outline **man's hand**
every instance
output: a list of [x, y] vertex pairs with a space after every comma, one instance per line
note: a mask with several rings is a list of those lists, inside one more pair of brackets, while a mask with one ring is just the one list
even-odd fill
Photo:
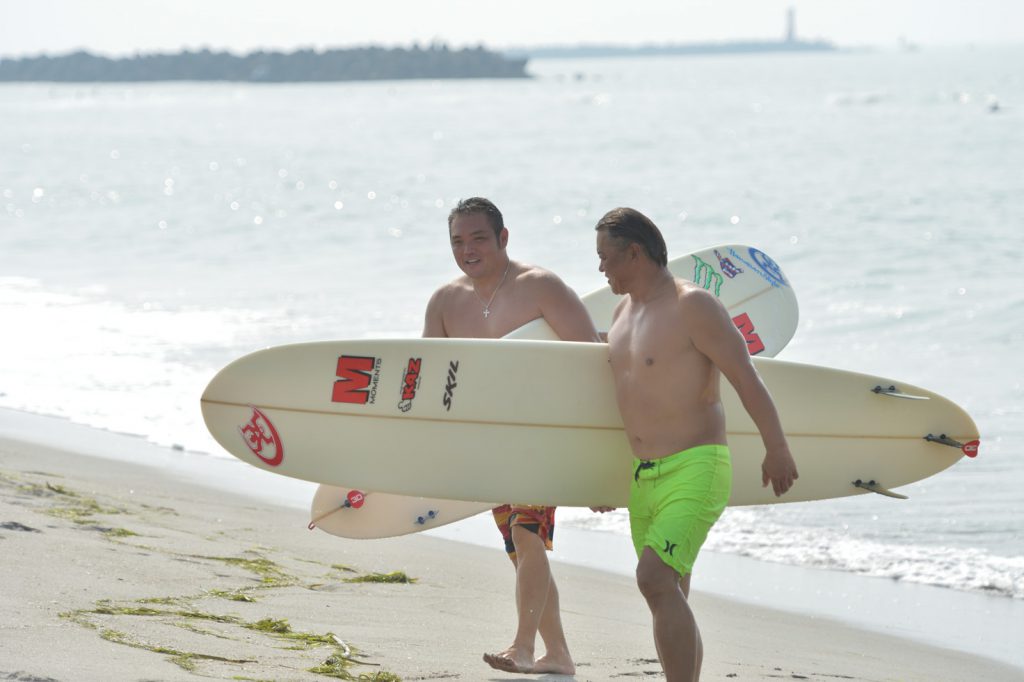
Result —
[[616, 509], [615, 507], [601, 506], [596, 507], [590, 507], [591, 511], [598, 513], [604, 513], [612, 511]]
[[787, 447], [770, 450], [766, 453], [762, 466], [762, 479], [763, 487], [767, 487], [771, 481], [775, 496], [778, 497], [787, 492], [792, 486], [795, 480], [799, 478], [795, 462]]

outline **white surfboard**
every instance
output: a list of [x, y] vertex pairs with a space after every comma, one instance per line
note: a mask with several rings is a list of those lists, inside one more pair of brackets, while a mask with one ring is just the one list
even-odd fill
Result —
[[[717, 295], [745, 336], [751, 353], [772, 356], [788, 343], [796, 329], [798, 314], [796, 297], [780, 267], [766, 254], [749, 246], [721, 245], [672, 259], [668, 267], [676, 276], [697, 282]], [[318, 527], [328, 533], [349, 538], [379, 538], [397, 536], [451, 523], [491, 509], [498, 504], [405, 496], [321, 484], [312, 499], [310, 528]], [[606, 332], [619, 297], [604, 287], [581, 297], [599, 331]], [[557, 335], [543, 319], [538, 319], [510, 333], [507, 338], [558, 340]], [[756, 328], [755, 324], [765, 323], [766, 329]]]
[[[691, 281], [714, 293], [730, 312], [734, 323], [744, 335], [751, 355], [774, 356], [791, 340], [798, 322], [798, 307], [795, 294], [780, 266], [768, 255], [753, 247], [738, 245], [720, 245], [671, 260], [667, 265], [674, 276]], [[606, 332], [611, 322], [614, 309], [621, 299], [606, 286], [581, 298], [599, 331]], [[557, 335], [543, 319], [538, 319], [508, 334], [506, 338], [541, 340], [558, 340]]]
[[[279, 474], [317, 482], [413, 496], [474, 500], [514, 500], [522, 504], [623, 507], [628, 500], [631, 454], [616, 406], [606, 344], [513, 340], [416, 339], [367, 340], [291, 344], [256, 352], [233, 362], [212, 380], [202, 398], [203, 419], [218, 442], [241, 460]], [[977, 450], [978, 431], [972, 419], [953, 402], [926, 390], [881, 377], [770, 359], [753, 359], [773, 396], [802, 478], [783, 499], [795, 501], [840, 497], [864, 492], [864, 486], [887, 490], [934, 474]], [[734, 472], [731, 505], [765, 504], [779, 501], [760, 484], [763, 453], [759, 434], [727, 381], [721, 383]]]

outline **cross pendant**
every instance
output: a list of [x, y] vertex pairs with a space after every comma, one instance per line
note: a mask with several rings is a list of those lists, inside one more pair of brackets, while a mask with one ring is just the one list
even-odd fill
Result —
[[483, 314], [486, 319], [489, 315], [490, 310], [486, 308], [483, 310]]

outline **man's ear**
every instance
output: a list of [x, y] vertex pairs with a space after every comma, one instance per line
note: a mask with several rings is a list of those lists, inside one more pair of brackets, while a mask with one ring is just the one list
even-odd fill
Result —
[[634, 261], [638, 260], [642, 256], [641, 249], [642, 249], [641, 245], [636, 242], [630, 242], [628, 249], [629, 251], [630, 259]]
[[502, 229], [498, 236], [498, 243], [500, 248], [504, 250], [507, 246], [509, 233], [507, 228], [502, 228]]

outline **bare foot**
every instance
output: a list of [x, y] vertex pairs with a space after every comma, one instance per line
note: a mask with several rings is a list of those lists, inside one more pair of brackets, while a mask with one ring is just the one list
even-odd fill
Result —
[[493, 668], [506, 672], [517, 673], [530, 673], [534, 672], [534, 662], [531, 656], [526, 656], [519, 654], [512, 646], [510, 648], [500, 653], [494, 654], [483, 654], [483, 660]]
[[575, 674], [575, 666], [572, 660], [567, 656], [559, 656], [545, 655], [536, 661], [531, 672], [538, 674], [545, 673], [550, 673], [571, 676]]

